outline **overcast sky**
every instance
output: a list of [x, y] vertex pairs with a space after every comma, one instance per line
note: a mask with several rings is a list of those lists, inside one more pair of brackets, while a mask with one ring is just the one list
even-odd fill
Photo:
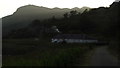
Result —
[[109, 5], [113, 3], [115, 0], [1, 0], [0, 3], [0, 18], [11, 14], [16, 11], [16, 9], [20, 7], [21, 6], [27, 5], [30, 4], [34, 5], [47, 7], [50, 8], [58, 7], [61, 8], [72, 8], [77, 7], [82, 8], [80, 7], [86, 6], [92, 8], [96, 8], [101, 6], [108, 7], [109, 7]]

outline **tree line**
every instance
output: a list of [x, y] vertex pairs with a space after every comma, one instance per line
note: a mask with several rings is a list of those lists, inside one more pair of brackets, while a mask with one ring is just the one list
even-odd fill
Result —
[[79, 12], [75, 10], [69, 11], [71, 12], [65, 12], [67, 13], [63, 14], [63, 18], [57, 19], [54, 15], [52, 18], [41, 21], [38, 19], [33, 20], [30, 25], [26, 27], [21, 29], [16, 30], [12, 30], [9, 34], [8, 36], [2, 38], [25, 38], [42, 37], [43, 35], [46, 36], [52, 36], [56, 34], [58, 34], [58, 33], [54, 31], [51, 27], [53, 26], [57, 26], [57, 27], [61, 32], [62, 33], [79, 34], [83, 33], [86, 34], [93, 34], [100, 35], [106, 37], [117, 38], [119, 34], [119, 29], [118, 31], [119, 24], [118, 19], [119, 21], [119, 7], [120, 9], [119, 5], [119, 1], [118, 3], [114, 3], [108, 7], [101, 7], [89, 10], [89, 11], [86, 10], [82, 13]]

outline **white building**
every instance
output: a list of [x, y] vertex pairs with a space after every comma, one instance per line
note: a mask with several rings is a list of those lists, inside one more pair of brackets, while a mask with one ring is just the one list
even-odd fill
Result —
[[57, 35], [52, 38], [52, 42], [55, 43], [59, 43], [63, 42], [70, 43], [97, 43], [99, 41], [95, 39], [95, 38], [87, 36], [88, 35], [80, 34], [60, 34], [58, 35]]

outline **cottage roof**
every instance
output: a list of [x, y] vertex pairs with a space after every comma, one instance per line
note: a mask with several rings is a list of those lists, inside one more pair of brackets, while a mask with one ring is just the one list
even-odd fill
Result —
[[96, 39], [94, 38], [84, 34], [60, 34], [55, 36], [54, 35], [53, 39]]

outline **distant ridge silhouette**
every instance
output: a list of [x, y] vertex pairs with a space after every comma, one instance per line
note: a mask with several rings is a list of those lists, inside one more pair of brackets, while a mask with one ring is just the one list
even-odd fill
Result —
[[6, 33], [13, 29], [16, 29], [21, 28], [26, 26], [30, 23], [35, 19], [44, 20], [44, 19], [48, 19], [54, 16], [57, 18], [59, 18], [63, 17], [63, 14], [67, 12], [69, 12], [73, 10], [77, 10], [77, 11], [82, 13], [83, 11], [87, 9], [90, 10], [90, 8], [89, 7], [85, 7], [81, 8], [81, 9], [76, 7], [72, 9], [66, 8], [56, 8], [58, 7], [53, 8], [49, 8], [41, 6], [29, 5], [24, 5], [26, 6], [22, 6], [17, 9], [13, 14], [2, 18], [3, 24], [2, 24], [4, 31], [2, 32]]

